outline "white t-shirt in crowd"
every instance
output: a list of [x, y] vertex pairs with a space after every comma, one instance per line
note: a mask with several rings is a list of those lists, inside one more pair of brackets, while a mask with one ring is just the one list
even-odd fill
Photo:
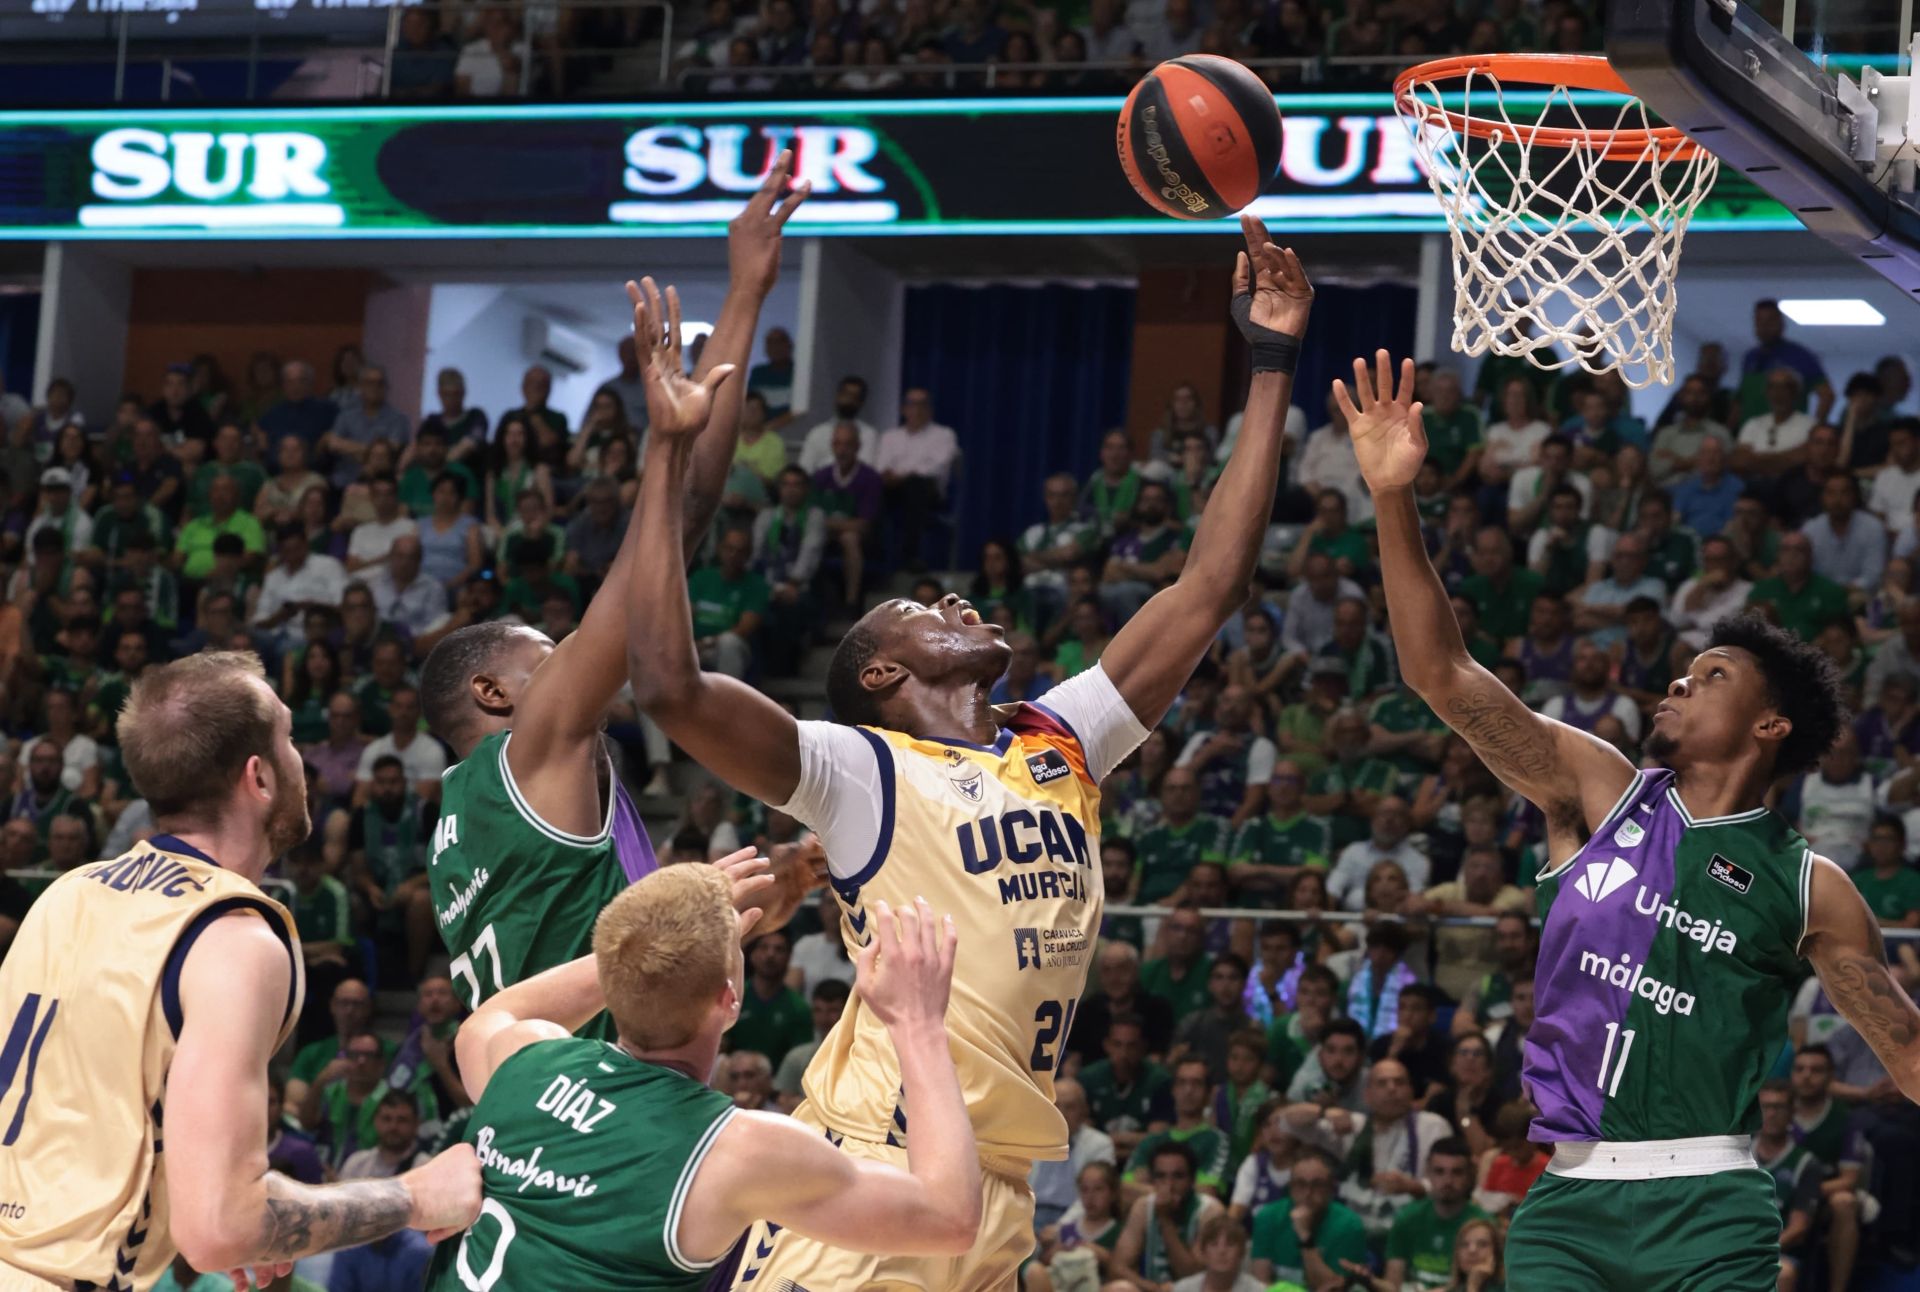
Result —
[[[797, 465], [812, 475], [832, 462], [832, 437], [839, 420], [830, 418], [809, 429], [804, 438], [797, 457]], [[876, 428], [862, 420], [855, 420], [859, 440], [858, 461], [877, 468], [878, 449], [880, 434]]]
[[373, 740], [363, 751], [356, 769], [356, 780], [371, 782], [375, 765], [380, 758], [390, 755], [401, 758], [408, 782], [438, 780], [447, 766], [445, 753], [438, 741], [421, 732], [404, 750], [399, 749], [391, 733]]
[[1889, 463], [1875, 477], [1866, 505], [1867, 509], [1879, 515], [1890, 529], [1910, 523], [1915, 495], [1920, 492], [1920, 468], [1908, 471]]
[[418, 522], [409, 516], [401, 515], [390, 522], [366, 521], [354, 527], [349, 540], [348, 559], [362, 562], [381, 561], [388, 556], [394, 543], [401, 537], [415, 535], [418, 531]]
[[1507, 421], [1494, 422], [1486, 431], [1486, 458], [1498, 465], [1515, 468], [1531, 463], [1537, 454], [1539, 447], [1552, 431], [1547, 423], [1537, 419], [1517, 428]]
[[1742, 423], [1737, 436], [1737, 444], [1762, 453], [1787, 452], [1798, 448], [1806, 442], [1815, 424], [1811, 415], [1803, 412], [1795, 412], [1777, 422], [1770, 412], [1754, 416]]

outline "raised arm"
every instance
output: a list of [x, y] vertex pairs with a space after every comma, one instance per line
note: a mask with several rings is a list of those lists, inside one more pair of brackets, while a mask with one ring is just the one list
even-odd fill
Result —
[[974, 1246], [982, 1213], [979, 1155], [949, 1047], [945, 1021], [957, 937], [951, 917], [937, 921], [924, 898], [896, 912], [883, 902], [874, 904], [875, 933], [858, 955], [856, 987], [862, 1004], [885, 1025], [898, 1058], [909, 1129], [906, 1135], [907, 1169], [856, 1159], [785, 1116], [741, 1113], [723, 1130], [694, 1181], [681, 1221], [680, 1246], [695, 1253], [723, 1252], [753, 1220], [764, 1219], [833, 1245], [861, 1252], [913, 1255], [958, 1255]]
[[1813, 965], [1829, 999], [1879, 1057], [1892, 1079], [1907, 1099], [1920, 1102], [1920, 1010], [1892, 976], [1880, 927], [1849, 876], [1829, 859], [1815, 855], [1812, 860], [1807, 933], [1800, 950]]
[[285, 947], [260, 918], [237, 912], [213, 921], [192, 946], [180, 975], [179, 996], [183, 1022], [164, 1097], [172, 1237], [188, 1261], [203, 1272], [276, 1265], [315, 1253], [377, 1240], [408, 1226], [438, 1234], [463, 1228], [477, 1216], [481, 1201], [479, 1168], [471, 1147], [462, 1145], [397, 1178], [318, 1187], [301, 1184], [268, 1169], [263, 1114], [267, 1097], [267, 1066], [289, 999], [291, 968]]
[[1244, 604], [1276, 492], [1294, 367], [1312, 300], [1312, 287], [1293, 252], [1273, 246], [1263, 223], [1251, 216], [1241, 217], [1247, 247], [1236, 262], [1232, 313], [1253, 348], [1253, 376], [1240, 439], [1209, 501], [1177, 582], [1155, 595], [1113, 639], [1102, 656], [1101, 665], [1144, 727], [1156, 726], [1228, 618]]
[[[704, 379], [719, 366], [730, 365], [745, 375], [762, 305], [778, 279], [783, 227], [811, 190], [809, 180], [789, 186], [794, 159], [791, 149], [780, 153], [762, 184], [728, 228], [729, 287], [711, 335], [702, 351], [694, 377]], [[708, 433], [701, 435], [694, 449], [689, 499], [682, 530], [683, 546], [690, 559], [706, 535], [714, 517], [737, 445], [739, 417], [745, 393], [745, 380], [723, 385], [715, 399]]]
[[695, 760], [737, 789], [774, 805], [791, 800], [801, 771], [798, 729], [792, 716], [764, 695], [732, 677], [702, 671], [694, 641], [685, 567], [678, 559], [659, 559], [657, 554], [676, 551], [687, 505], [685, 483], [694, 450], [694, 439], [707, 418], [715, 377], [699, 385], [682, 375], [677, 360], [655, 361], [648, 353], [678, 347], [677, 337], [661, 337], [658, 308], [629, 285], [636, 300], [636, 333], [652, 428], [629, 538], [640, 551], [657, 555], [632, 562], [619, 609], [624, 610], [627, 665], [637, 705]]
[[1557, 856], [1567, 842], [1580, 843], [1616, 802], [1635, 772], [1631, 762], [1605, 742], [1534, 712], [1468, 653], [1445, 588], [1427, 556], [1411, 487], [1428, 450], [1419, 404], [1413, 400], [1414, 363], [1404, 360], [1396, 393], [1388, 353], [1380, 350], [1373, 374], [1364, 359], [1354, 361], [1354, 394], [1337, 380], [1334, 395], [1352, 436], [1356, 457], [1374, 500], [1382, 574], [1393, 637], [1404, 680], [1450, 728], [1462, 736], [1496, 777], [1543, 809]]

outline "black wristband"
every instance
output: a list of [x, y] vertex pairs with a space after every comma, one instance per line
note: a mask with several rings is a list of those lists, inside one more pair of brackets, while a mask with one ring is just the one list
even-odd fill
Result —
[[1235, 294], [1229, 311], [1252, 351], [1252, 369], [1254, 373], [1277, 372], [1289, 375], [1294, 374], [1301, 347], [1298, 337], [1251, 322], [1252, 297], [1250, 292]]

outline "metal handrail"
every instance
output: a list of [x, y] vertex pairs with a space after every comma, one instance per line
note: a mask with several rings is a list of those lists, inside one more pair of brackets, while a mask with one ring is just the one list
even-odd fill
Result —
[[[1197, 910], [1203, 918], [1298, 924], [1317, 923], [1356, 925], [1367, 923], [1369, 918], [1364, 913], [1343, 911], [1305, 912], [1296, 910], [1237, 907], [1204, 907]], [[1416, 917], [1425, 925], [1446, 928], [1493, 928], [1499, 921], [1495, 916], [1423, 916]], [[1104, 915], [1164, 919], [1175, 909], [1166, 906], [1109, 903], [1104, 908]], [[1920, 929], [1882, 927], [1883, 937], [1889, 941], [1912, 941], [1920, 938]], [[1402, 922], [1404, 917], [1388, 915], [1373, 917], [1387, 922]]]

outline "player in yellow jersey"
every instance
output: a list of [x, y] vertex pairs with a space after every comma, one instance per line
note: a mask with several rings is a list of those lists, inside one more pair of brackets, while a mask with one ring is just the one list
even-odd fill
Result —
[[[627, 604], [630, 665], [637, 700], [685, 750], [732, 785], [795, 816], [822, 837], [850, 941], [866, 941], [873, 902], [906, 907], [920, 894], [955, 917], [961, 935], [949, 1020], [951, 1043], [983, 1162], [983, 1223], [974, 1250], [958, 1259], [859, 1256], [761, 1223], [746, 1238], [735, 1285], [765, 1292], [918, 1289], [958, 1292], [1006, 1288], [1032, 1245], [1031, 1161], [1066, 1157], [1066, 1124], [1052, 1105], [1052, 1088], [1101, 918], [1097, 785], [1161, 718], [1226, 619], [1244, 603], [1277, 484], [1284, 416], [1312, 292], [1295, 256], [1272, 245], [1258, 220], [1243, 219], [1247, 248], [1236, 268], [1233, 313], [1252, 346], [1254, 371], [1242, 438], [1215, 489], [1180, 576], [1115, 635], [1098, 665], [1049, 692], [1042, 703], [994, 708], [987, 696], [1010, 658], [1003, 632], [953, 595], [931, 606], [893, 600], [866, 614], [837, 647], [828, 680], [837, 723], [800, 722], [750, 687], [698, 667], [684, 572], [672, 558], [695, 436], [653, 434], [636, 519], [647, 563]], [[798, 1115], [854, 1155], [899, 1163], [912, 1133], [912, 1108], [901, 1098], [899, 1070], [879, 1023], [854, 1000], [809, 1065]]]
[[479, 1172], [472, 1150], [464, 1145], [397, 1179], [312, 1188], [267, 1170], [267, 1060], [294, 1028], [302, 992], [301, 958], [292, 916], [255, 886], [269, 862], [310, 832], [301, 759], [291, 740], [291, 717], [251, 653], [199, 654], [141, 675], [117, 721], [120, 745], [131, 780], [152, 808], [158, 833], [119, 858], [78, 867], [54, 882], [21, 922], [0, 979], [0, 1289], [126, 1290], [149, 1286], [179, 1253], [204, 1272], [256, 1266], [262, 1283], [300, 1256], [381, 1238], [405, 1226], [446, 1233], [469, 1224], [481, 1206]]

